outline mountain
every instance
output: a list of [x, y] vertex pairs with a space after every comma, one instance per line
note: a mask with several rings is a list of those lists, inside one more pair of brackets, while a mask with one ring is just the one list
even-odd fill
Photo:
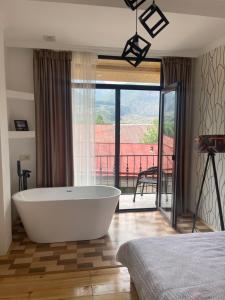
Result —
[[[158, 118], [159, 114], [159, 97], [160, 93], [157, 91], [151, 91], [129, 90], [121, 90], [121, 123], [128, 124], [150, 124], [153, 119]], [[103, 120], [104, 123], [109, 124], [115, 122], [115, 91], [106, 89], [96, 89], [96, 116], [102, 116], [99, 119]]]

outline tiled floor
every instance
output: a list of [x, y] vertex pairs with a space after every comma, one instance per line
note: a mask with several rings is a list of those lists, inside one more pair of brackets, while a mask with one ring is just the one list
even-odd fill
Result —
[[[141, 213], [127, 213], [115, 214], [108, 235], [100, 239], [89, 241], [59, 243], [47, 244], [37, 244], [30, 241], [21, 226], [17, 226], [14, 231], [13, 238], [13, 243], [10, 251], [8, 255], [0, 258], [0, 276], [14, 276], [32, 274], [47, 274], [57, 272], [66, 272], [88, 270], [103, 268], [119, 267], [120, 266], [116, 261], [116, 253], [120, 245], [125, 242], [132, 239], [137, 238], [155, 236], [159, 236], [176, 233], [168, 224], [162, 215], [158, 212], [145, 212]], [[178, 232], [185, 233], [191, 232], [191, 217], [184, 217], [178, 219]], [[197, 227], [200, 231], [209, 231], [210, 229], [198, 220]]]
[[[123, 210], [124, 209], [141, 209], [152, 208], [156, 208], [156, 194], [154, 193], [143, 194], [143, 197], [139, 192], [136, 196], [135, 202], [133, 202], [133, 200], [134, 194], [122, 194], [120, 197], [119, 208]], [[162, 197], [161, 202], [161, 206], [164, 208], [171, 208], [171, 194], [166, 194], [168, 195], [163, 194]]]
[[145, 194], [142, 196], [139, 194], [136, 195], [136, 198], [134, 203], [133, 200], [134, 194], [122, 194], [120, 197], [120, 201], [119, 205], [120, 209], [136, 209], [155, 208], [156, 206], [155, 201], [156, 203], [156, 194]]
[[159, 212], [150, 212], [146, 213], [133, 213], [115, 214], [108, 235], [98, 240], [48, 244], [37, 244], [30, 241], [27, 237], [21, 225], [15, 229], [13, 236], [13, 243], [10, 251], [8, 255], [0, 258], [0, 276], [24, 275], [29, 274], [43, 274], [55, 272], [59, 272], [76, 271], [103, 268], [118, 267], [115, 256], [118, 249], [121, 244], [131, 239], [143, 237], [164, 235], [169, 234], [174, 234], [175, 232], [167, 223]]
[[[36, 244], [29, 241], [24, 232], [19, 226], [20, 231], [16, 230], [14, 234], [14, 241], [10, 253], [6, 256], [0, 258], [0, 300], [113, 300], [138, 300], [137, 292], [131, 283], [127, 269], [117, 264], [115, 260], [115, 255], [119, 246], [124, 242], [131, 239], [136, 238], [152, 236], [159, 236], [177, 233], [171, 229], [159, 212], [146, 212], [144, 213], [124, 213], [114, 215], [113, 221], [108, 236], [94, 241], [51, 244]], [[191, 232], [191, 219], [188, 215], [187, 217], [179, 218], [178, 223], [180, 232]], [[207, 227], [198, 221], [197, 226], [202, 231], [210, 231]]]

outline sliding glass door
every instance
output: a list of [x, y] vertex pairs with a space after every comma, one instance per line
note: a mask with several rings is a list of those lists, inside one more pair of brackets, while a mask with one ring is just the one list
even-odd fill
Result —
[[159, 182], [159, 207], [171, 222], [172, 226], [176, 227], [176, 185], [178, 172], [177, 171], [177, 160], [179, 153], [178, 137], [179, 125], [179, 106], [178, 91], [179, 85], [175, 84], [170, 86], [162, 91], [160, 110], [160, 138], [159, 159], [160, 163]]
[[101, 85], [96, 91], [96, 103], [95, 112], [96, 116], [95, 137], [96, 169], [96, 183], [102, 185], [117, 186], [122, 192], [119, 205], [119, 210], [147, 210], [156, 209], [157, 184], [153, 184], [137, 185], [137, 180], [140, 173], [152, 167], [157, 167], [158, 159], [158, 135], [160, 87], [151, 90], [147, 87], [142, 89], [119, 86], [105, 85]]
[[[144, 178], [140, 177], [140, 173], [152, 167], [157, 167], [158, 159], [158, 137], [159, 115], [159, 105], [161, 86], [161, 60], [157, 59], [147, 59], [136, 69], [119, 57], [107, 57], [99, 56], [96, 67], [96, 121], [95, 136], [96, 172], [97, 184], [103, 184], [118, 187], [122, 192], [118, 209], [121, 210], [147, 210], [156, 209], [157, 171], [155, 179], [153, 177], [154, 184], [151, 184], [151, 178]], [[147, 182], [143, 184], [137, 180], [138, 178]]]
[[160, 91], [141, 90], [135, 89], [137, 90], [121, 90], [120, 105], [120, 154], [119, 159], [120, 163], [119, 182], [119, 187], [122, 192], [120, 199], [119, 207], [121, 210], [142, 209], [152, 209], [156, 208], [156, 184], [151, 184], [150, 179], [146, 177], [145, 180], [146, 184], [141, 183], [137, 185], [137, 180], [140, 173], [149, 169], [157, 166], [158, 158], [158, 127]]

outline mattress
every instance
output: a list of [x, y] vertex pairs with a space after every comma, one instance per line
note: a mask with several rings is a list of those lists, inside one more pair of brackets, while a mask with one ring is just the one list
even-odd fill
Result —
[[143, 300], [202, 300], [209, 299], [220, 300], [225, 299], [225, 232], [200, 233], [151, 238], [147, 238], [129, 241], [121, 246], [117, 254], [117, 260], [127, 267], [137, 290], [140, 299]]

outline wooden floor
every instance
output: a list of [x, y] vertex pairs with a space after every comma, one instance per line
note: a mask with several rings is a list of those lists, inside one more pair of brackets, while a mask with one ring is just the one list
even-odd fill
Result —
[[48, 275], [42, 275], [40, 276], [36, 275], [20, 277], [2, 278], [0, 280], [0, 299], [9, 300], [64, 300], [112, 300], [139, 300], [134, 286], [130, 282], [130, 278], [127, 269], [122, 267], [120, 268], [112, 268], [99, 270], [85, 271], [70, 273], [63, 273]]
[[[107, 268], [94, 268], [94, 264], [89, 270], [81, 270], [77, 269], [75, 273], [72, 268], [69, 273], [66, 268], [64, 271], [50, 273], [47, 268], [42, 274], [33, 274], [28, 272], [33, 268], [31, 263], [31, 269], [27, 269], [23, 272], [13, 272], [13, 275], [8, 276], [0, 275], [0, 300], [83, 300], [139, 300], [134, 286], [130, 282], [130, 278], [127, 269], [121, 266], [113, 267], [109, 265]], [[109, 231], [109, 235], [111, 242], [115, 247], [109, 254], [113, 256], [115, 261], [115, 252], [122, 243], [134, 238], [152, 236], [161, 236], [169, 234], [174, 234], [175, 232], [165, 221], [159, 212], [148, 212], [146, 213], [139, 213], [119, 214], [115, 215]], [[10, 270], [15, 270], [16, 260], [24, 259], [24, 255], [29, 257], [35, 260], [35, 254], [40, 252], [37, 244], [31, 246], [29, 241], [22, 246], [15, 244], [8, 256], [0, 258], [0, 266], [5, 274]], [[60, 250], [56, 247], [63, 257], [65, 266], [71, 263], [71, 254], [77, 254], [78, 250], [82, 252], [82, 258], [84, 250], [89, 252], [90, 244], [81, 245], [80, 250], [78, 245], [78, 249], [73, 245], [72, 249], [68, 250], [68, 245], [61, 245]], [[96, 258], [96, 255], [101, 256], [107, 260], [111, 261], [111, 257], [104, 256], [104, 252], [99, 254], [99, 246], [94, 248], [92, 243], [92, 254], [88, 259]], [[180, 220], [183, 225], [182, 229], [190, 232], [191, 224], [190, 217]], [[62, 257], [55, 257], [55, 253], [50, 253], [54, 258], [53, 262], [58, 266], [62, 261]], [[49, 262], [48, 259], [38, 262], [47, 266]], [[65, 258], [67, 251], [71, 251], [67, 259]], [[44, 247], [52, 248], [53, 245], [50, 244]], [[9, 265], [9, 259], [13, 260]], [[103, 241], [100, 239], [100, 246]], [[35, 251], [30, 251], [31, 247]], [[14, 251], [22, 251], [17, 253]]]

